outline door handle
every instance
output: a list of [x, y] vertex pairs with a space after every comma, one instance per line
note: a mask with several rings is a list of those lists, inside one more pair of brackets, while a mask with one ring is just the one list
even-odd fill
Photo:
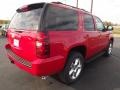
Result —
[[84, 38], [88, 38], [90, 36], [88, 34], [84, 36]]

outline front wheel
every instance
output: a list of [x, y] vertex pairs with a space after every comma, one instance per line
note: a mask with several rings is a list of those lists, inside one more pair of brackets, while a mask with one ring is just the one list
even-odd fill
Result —
[[68, 60], [64, 69], [59, 75], [60, 80], [65, 83], [68, 84], [75, 82], [79, 77], [81, 74], [81, 72], [83, 68], [83, 63], [84, 59], [82, 55], [78, 52], [74, 52], [70, 53], [70, 54], [68, 58]]
[[110, 42], [106, 51], [105, 52], [105, 56], [110, 56], [112, 53], [113, 44], [114, 43]]

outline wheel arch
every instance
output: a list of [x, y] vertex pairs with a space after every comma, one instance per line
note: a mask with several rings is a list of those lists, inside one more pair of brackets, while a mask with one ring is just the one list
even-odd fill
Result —
[[73, 52], [77, 52], [81, 53], [84, 58], [86, 57], [87, 49], [88, 48], [84, 45], [79, 45], [81, 46], [76, 46], [71, 48], [68, 53], [67, 57], [69, 57], [70, 53]]

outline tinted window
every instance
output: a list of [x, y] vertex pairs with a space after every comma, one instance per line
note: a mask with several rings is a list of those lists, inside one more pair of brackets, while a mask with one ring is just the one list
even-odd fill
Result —
[[105, 26], [104, 28], [104, 25], [100, 19], [96, 17], [95, 19], [96, 23], [96, 28], [101, 31], [104, 30]]
[[39, 26], [39, 23], [40, 17], [42, 13], [42, 8], [38, 8], [40, 9], [36, 9], [24, 12], [17, 12], [13, 18], [10, 24], [9, 28], [19, 29], [26, 30], [37, 30]]
[[46, 29], [57, 30], [76, 30], [78, 27], [78, 19], [77, 12], [73, 10], [69, 9], [66, 9], [61, 7], [57, 7], [50, 5], [49, 5], [45, 14], [45, 19], [43, 20], [45, 20], [44, 24], [44, 28]]
[[93, 17], [90, 15], [84, 15], [84, 28], [89, 31], [93, 31], [94, 30], [94, 26]]

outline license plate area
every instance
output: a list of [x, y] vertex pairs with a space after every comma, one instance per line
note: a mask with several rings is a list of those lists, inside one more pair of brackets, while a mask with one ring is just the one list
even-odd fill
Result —
[[18, 39], [14, 39], [13, 41], [13, 45], [17, 47], [19, 47], [19, 40]]

